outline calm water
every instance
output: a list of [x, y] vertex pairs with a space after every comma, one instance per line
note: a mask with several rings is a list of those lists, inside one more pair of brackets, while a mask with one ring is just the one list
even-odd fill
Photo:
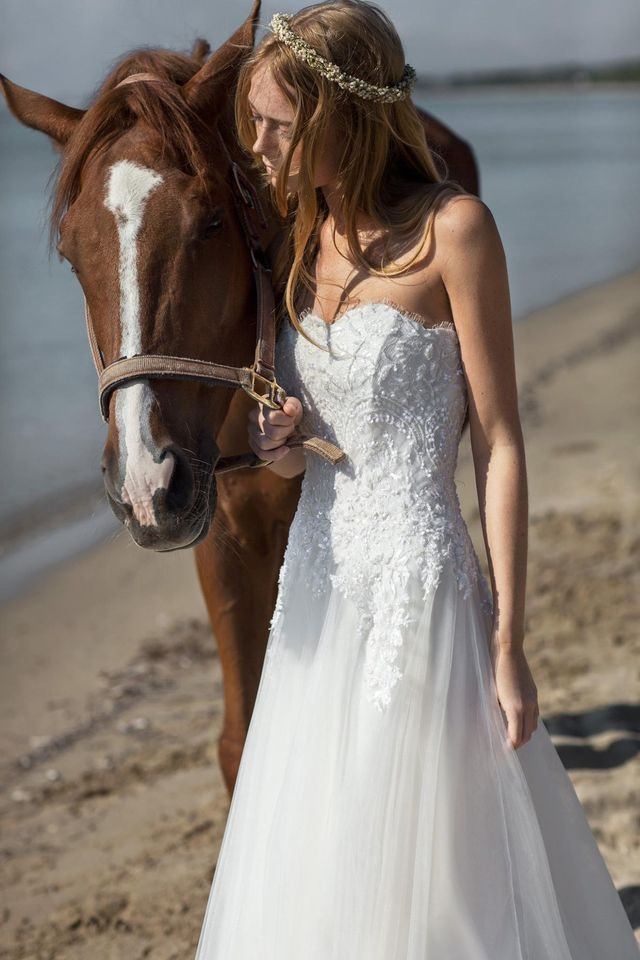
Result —
[[[640, 90], [529, 91], [516, 89], [451, 92], [416, 91], [415, 99], [472, 144], [480, 165], [482, 196], [493, 212], [506, 249], [514, 320], [583, 286], [623, 273], [640, 259]], [[0, 493], [0, 535], [19, 521], [36, 525], [54, 501], [77, 499], [100, 486], [99, 459], [106, 431], [97, 409], [95, 376], [86, 339], [81, 291], [67, 264], [58, 262], [55, 252], [49, 261], [46, 248], [46, 186], [58, 157], [46, 137], [21, 126], [2, 108], [0, 115], [0, 278], [2, 286], [0, 365], [0, 425], [3, 447]], [[95, 503], [83, 520], [85, 536], [96, 538], [112, 527]], [[19, 571], [31, 565], [24, 557]]]

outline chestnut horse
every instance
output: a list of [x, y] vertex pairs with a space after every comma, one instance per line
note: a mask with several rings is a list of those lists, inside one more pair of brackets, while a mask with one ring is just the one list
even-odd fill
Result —
[[[73, 108], [0, 77], [9, 109], [19, 121], [48, 135], [62, 153], [52, 204], [51, 237], [81, 283], [105, 363], [138, 353], [165, 353], [242, 367], [253, 360], [256, 332], [256, 297], [250, 258], [231, 193], [228, 160], [219, 137], [259, 190], [258, 171], [249, 167], [234, 137], [233, 104], [237, 70], [254, 43], [261, 0], [255, 0], [250, 15], [210, 58], [207, 41], [197, 40], [190, 55], [163, 50], [135, 50], [124, 57], [107, 76], [87, 110]], [[119, 386], [109, 397], [108, 433], [101, 462], [106, 495], [113, 510], [139, 545], [161, 551], [194, 547], [197, 572], [219, 652], [224, 682], [224, 723], [218, 742], [218, 760], [231, 796], [257, 691], [288, 531], [298, 501], [301, 477], [286, 480], [265, 469], [242, 469], [213, 476], [218, 457], [247, 451], [247, 418], [253, 401], [245, 392], [178, 380], [142, 378]], [[479, 175], [471, 148], [436, 119], [422, 112], [428, 143], [447, 163], [449, 176], [477, 195]], [[284, 225], [265, 197], [269, 220], [265, 249], [272, 258], [284, 236]], [[153, 74], [160, 82], [120, 82], [139, 71]]]

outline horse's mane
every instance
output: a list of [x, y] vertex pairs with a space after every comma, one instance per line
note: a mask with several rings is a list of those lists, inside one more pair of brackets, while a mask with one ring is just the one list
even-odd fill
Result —
[[[197, 39], [190, 55], [164, 49], [137, 48], [124, 56], [101, 83], [90, 99], [90, 104], [73, 133], [53, 174], [55, 182], [51, 191], [49, 243], [50, 249], [55, 245], [63, 216], [78, 194], [83, 167], [89, 159], [97, 155], [139, 120], [147, 123], [159, 141], [161, 155], [199, 179], [206, 191], [212, 175], [210, 158], [206, 156], [205, 144], [212, 131], [188, 104], [179, 88], [198, 71], [210, 48], [205, 40]], [[131, 73], [148, 72], [170, 82], [134, 82], [115, 89], [118, 83]]]

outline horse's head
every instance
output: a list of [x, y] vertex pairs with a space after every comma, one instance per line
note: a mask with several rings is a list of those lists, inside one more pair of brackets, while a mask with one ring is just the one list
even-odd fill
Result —
[[[81, 282], [104, 363], [143, 353], [175, 355], [240, 366], [252, 360], [255, 343], [255, 294], [249, 253], [233, 201], [227, 155], [220, 138], [227, 138], [234, 155], [232, 93], [239, 64], [253, 46], [259, 3], [255, 2], [247, 21], [204, 63], [209, 45], [199, 40], [190, 56], [167, 51], [139, 50], [127, 55], [113, 69], [86, 110], [77, 110], [0, 78], [10, 108], [18, 120], [49, 135], [62, 152], [52, 205], [52, 239]], [[173, 379], [141, 379], [118, 386], [109, 397], [108, 434], [102, 461], [107, 496], [114, 511], [140, 545], [167, 551], [197, 543], [208, 531], [216, 496], [213, 468], [219, 453], [215, 440], [234, 392]], [[158, 80], [120, 81], [139, 72], [151, 74]]]

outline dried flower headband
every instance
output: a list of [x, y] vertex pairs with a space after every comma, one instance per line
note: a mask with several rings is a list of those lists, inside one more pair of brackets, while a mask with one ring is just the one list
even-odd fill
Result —
[[276, 37], [291, 48], [297, 58], [303, 60], [313, 69], [342, 88], [364, 99], [392, 102], [402, 99], [409, 95], [416, 77], [416, 71], [409, 64], [405, 64], [401, 80], [392, 86], [380, 87], [343, 72], [338, 65], [326, 59], [289, 27], [289, 22], [292, 18], [292, 14], [276, 13], [272, 16], [269, 26]]

